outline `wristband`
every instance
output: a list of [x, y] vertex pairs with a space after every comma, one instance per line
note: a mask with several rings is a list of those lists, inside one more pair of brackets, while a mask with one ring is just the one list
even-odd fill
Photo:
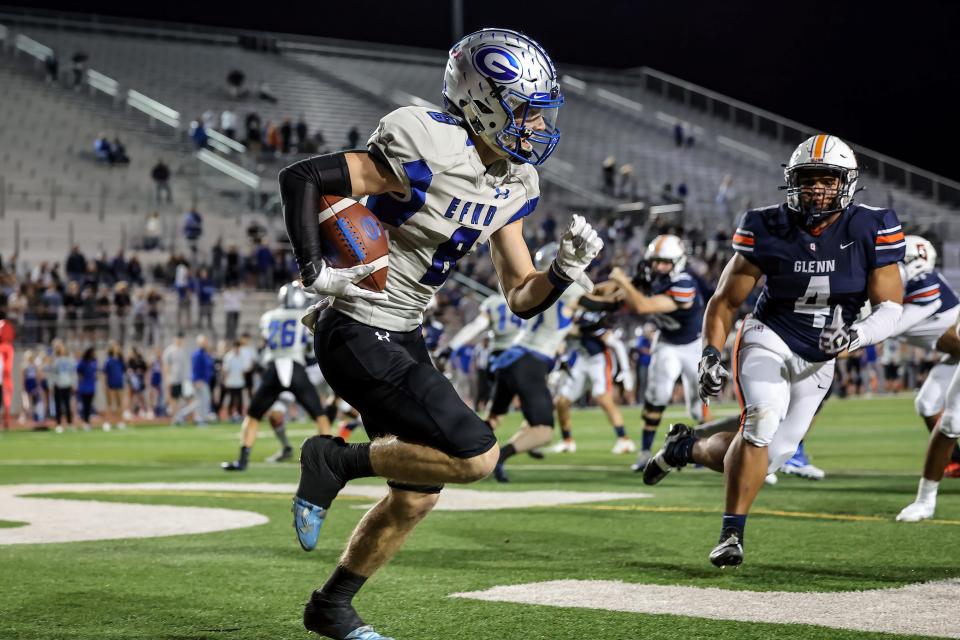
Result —
[[718, 362], [722, 360], [720, 351], [712, 345], [707, 345], [702, 352], [702, 358], [714, 357]]
[[573, 282], [567, 275], [562, 272], [556, 262], [554, 260], [547, 272], [548, 279], [555, 289], [562, 291], [566, 290]]

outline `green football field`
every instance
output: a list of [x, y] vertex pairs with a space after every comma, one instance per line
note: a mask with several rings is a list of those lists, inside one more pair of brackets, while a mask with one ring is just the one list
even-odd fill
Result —
[[[763, 489], [746, 528], [746, 563], [738, 570], [718, 571], [706, 559], [717, 538], [722, 504], [722, 477], [703, 470], [684, 470], [649, 489], [627, 468], [633, 457], [611, 455], [612, 434], [598, 410], [574, 413], [578, 452], [535, 461], [521, 454], [507, 464], [512, 483], [500, 486], [490, 479], [469, 487], [484, 494], [462, 499], [463, 510], [437, 510], [425, 520], [391, 564], [369, 581], [354, 603], [376, 630], [400, 640], [475, 639], [859, 638], [960, 637], [956, 605], [960, 580], [960, 480], [943, 481], [936, 521], [911, 524], [894, 523], [894, 515], [913, 499], [927, 435], [913, 411], [912, 398], [831, 400], [807, 441], [809, 454], [829, 475], [821, 483], [786, 477]], [[29, 502], [42, 505], [18, 521], [16, 490], [0, 486], [0, 638], [31, 640], [125, 639], [180, 640], [309, 638], [300, 623], [303, 602], [325, 579], [379, 481], [352, 482], [334, 505], [315, 552], [303, 553], [291, 526], [289, 489], [298, 477], [297, 464], [270, 465], [262, 461], [277, 448], [270, 431], [262, 434], [247, 473], [226, 475], [218, 464], [236, 455], [238, 426], [223, 425], [207, 428], [142, 427], [107, 433], [9, 433], [0, 435], [0, 485], [55, 484], [51, 491], [31, 488]], [[7, 537], [29, 525], [38, 539], [114, 531], [119, 527], [171, 527], [196, 509], [153, 510], [139, 507], [131, 521], [115, 523], [86, 511], [102, 503], [214, 508], [265, 515], [267, 523], [206, 533], [69, 542], [10, 544]], [[76, 483], [165, 483], [154, 487], [91, 487], [81, 493], [62, 486]], [[557, 503], [501, 508], [535, 490]], [[632, 494], [619, 498], [581, 502], [576, 495], [589, 492]], [[628, 429], [639, 436], [639, 410], [628, 409]], [[181, 483], [258, 483], [257, 487], [214, 487]], [[505, 440], [520, 421], [513, 414], [498, 435]], [[939, 597], [953, 604], [916, 615]], [[309, 434], [307, 425], [291, 426], [296, 441]]]

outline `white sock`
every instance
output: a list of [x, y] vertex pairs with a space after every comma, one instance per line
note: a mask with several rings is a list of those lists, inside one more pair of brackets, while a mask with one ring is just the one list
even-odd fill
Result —
[[933, 481], [922, 477], [919, 484], [917, 496], [917, 502], [921, 502], [929, 504], [935, 504], [937, 496], [939, 483], [938, 481]]

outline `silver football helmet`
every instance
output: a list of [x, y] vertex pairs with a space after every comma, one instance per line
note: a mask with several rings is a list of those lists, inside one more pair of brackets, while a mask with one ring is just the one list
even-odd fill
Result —
[[279, 288], [277, 296], [280, 307], [290, 309], [303, 309], [307, 307], [308, 298], [300, 282], [298, 281], [293, 281]]
[[[810, 226], [825, 217], [843, 210], [850, 204], [857, 189], [857, 182], [859, 174], [856, 157], [852, 149], [839, 138], [825, 134], [820, 134], [811, 137], [799, 145], [793, 153], [784, 169], [788, 207], [804, 216], [804, 224]], [[805, 172], [823, 172], [835, 174], [839, 181], [839, 187], [835, 192], [827, 195], [832, 197], [824, 207], [804, 203], [801, 194], [805, 187], [801, 186], [801, 178]]]
[[549, 242], [535, 252], [534, 257], [534, 264], [536, 269], [542, 272], [548, 270], [551, 264], [559, 253], [559, 244], [555, 242]]
[[446, 110], [465, 120], [472, 131], [491, 147], [517, 163], [543, 164], [556, 148], [560, 139], [560, 131], [556, 124], [558, 110], [564, 101], [552, 61], [544, 49], [532, 39], [514, 30], [489, 28], [465, 36], [450, 49], [444, 77], [443, 96]]

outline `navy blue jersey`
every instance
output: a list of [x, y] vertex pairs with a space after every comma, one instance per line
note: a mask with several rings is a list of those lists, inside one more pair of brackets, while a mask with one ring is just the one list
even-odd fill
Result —
[[841, 213], [837, 220], [816, 236], [801, 226], [798, 216], [782, 205], [745, 212], [733, 239], [733, 248], [767, 276], [754, 310], [755, 317], [775, 331], [791, 350], [809, 361], [825, 361], [833, 358], [819, 349], [819, 335], [839, 304], [846, 324], [853, 323], [867, 297], [868, 274], [874, 269], [901, 261], [904, 256], [904, 233], [894, 211], [853, 204]]
[[606, 347], [603, 337], [610, 325], [609, 313], [605, 311], [597, 311], [583, 310], [577, 318], [580, 345], [591, 356], [605, 351]]
[[904, 303], [923, 305], [928, 305], [937, 301], [942, 302], [936, 313], [941, 313], [957, 306], [960, 302], [957, 295], [938, 271], [934, 271], [919, 275], [904, 283]]
[[660, 330], [660, 340], [673, 344], [689, 344], [700, 337], [703, 322], [704, 302], [695, 280], [686, 271], [672, 276], [655, 278], [649, 286], [650, 295], [658, 295], [662, 294], [670, 296], [680, 307], [672, 312], [654, 314], [653, 319]]

